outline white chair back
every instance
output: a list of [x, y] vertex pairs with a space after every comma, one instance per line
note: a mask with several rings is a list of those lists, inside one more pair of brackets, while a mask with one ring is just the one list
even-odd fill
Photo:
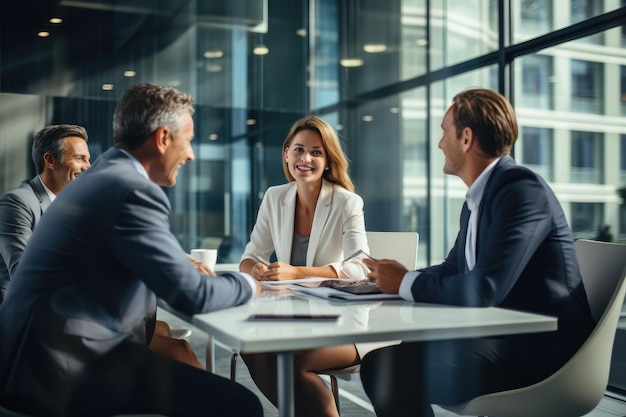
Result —
[[367, 231], [366, 233], [371, 256], [378, 259], [392, 259], [396, 260], [402, 264], [409, 270], [413, 270], [417, 268], [417, 255], [419, 238], [419, 234], [415, 232], [381, 232]]

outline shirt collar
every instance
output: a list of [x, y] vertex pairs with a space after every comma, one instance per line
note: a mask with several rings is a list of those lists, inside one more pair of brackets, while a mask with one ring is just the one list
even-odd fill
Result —
[[125, 154], [128, 158], [130, 158], [136, 170], [141, 174], [147, 179], [149, 179], [147, 172], [143, 166], [134, 156], [124, 149], [118, 148], [121, 152]]
[[46, 193], [49, 197], [51, 201], [54, 201], [55, 197], [56, 199], [56, 194], [53, 193], [46, 185], [41, 177], [42, 176], [39, 176], [40, 182], [41, 182]]
[[480, 205], [481, 200], [489, 178], [493, 169], [497, 163], [501, 158], [501, 156], [490, 163], [481, 173], [468, 190], [466, 194], [466, 199], [469, 209], [473, 211], [477, 209]]

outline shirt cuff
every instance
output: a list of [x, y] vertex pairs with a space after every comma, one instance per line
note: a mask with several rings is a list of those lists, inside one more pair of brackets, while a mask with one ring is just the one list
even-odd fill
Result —
[[408, 271], [404, 276], [401, 283], [399, 290], [399, 296], [405, 300], [410, 301], [415, 301], [411, 289], [414, 282], [421, 272], [419, 271]]
[[242, 276], [243, 276], [250, 287], [251, 289], [251, 295], [247, 301], [245, 302], [248, 302], [255, 298], [256, 292], [257, 290], [256, 281], [252, 276], [247, 273], [243, 272], [237, 272]]

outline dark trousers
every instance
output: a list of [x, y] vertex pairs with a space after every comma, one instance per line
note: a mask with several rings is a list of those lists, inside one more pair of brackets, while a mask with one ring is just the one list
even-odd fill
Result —
[[405, 343], [369, 352], [362, 360], [360, 373], [363, 386], [374, 407], [377, 416], [382, 417], [424, 416], [433, 417], [433, 412], [430, 404], [459, 404], [479, 395], [528, 385], [517, 364], [510, 353], [508, 342], [499, 338], [469, 339], [429, 342]]
[[171, 417], [178, 416], [263, 417], [263, 409], [257, 396], [246, 388], [230, 380], [184, 364], [157, 356], [139, 343], [124, 343], [89, 368], [83, 377], [76, 381], [70, 394], [68, 416], [109, 416], [115, 414], [142, 413], [162, 414]]

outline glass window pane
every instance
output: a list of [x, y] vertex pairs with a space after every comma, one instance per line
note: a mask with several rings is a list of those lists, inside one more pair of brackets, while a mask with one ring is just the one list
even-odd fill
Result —
[[498, 45], [497, 37], [498, 33], [497, 21], [496, 17], [498, 12], [497, 3], [487, 0], [467, 0], [460, 2], [431, 2], [431, 58], [432, 69], [436, 69], [450, 65], [488, 53], [497, 49]]
[[[605, 0], [561, 0], [557, 1], [547, 0], [515, 0], [511, 2], [513, 19], [514, 41], [519, 42], [545, 34], [551, 31], [560, 29], [607, 12], [615, 10], [625, 5], [623, 1]], [[582, 38], [577, 42], [600, 44], [604, 43], [603, 33], [598, 35]]]
[[521, 160], [523, 164], [542, 176], [546, 181], [553, 181], [553, 169], [554, 165], [553, 158], [553, 129], [529, 127], [523, 126], [521, 129], [521, 134], [518, 140], [516, 150], [519, 150], [521, 145]]
[[585, 183], [600, 184], [603, 180], [602, 171], [604, 153], [603, 150], [603, 138], [601, 133], [573, 131], [571, 133], [571, 182], [578, 183]]

